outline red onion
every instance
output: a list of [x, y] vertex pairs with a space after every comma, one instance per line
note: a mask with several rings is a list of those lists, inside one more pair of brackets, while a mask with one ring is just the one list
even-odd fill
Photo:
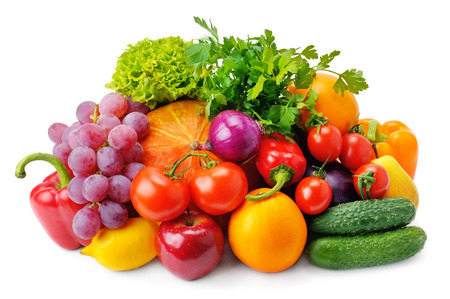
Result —
[[240, 164], [255, 155], [259, 148], [262, 134], [264, 130], [261, 124], [242, 112], [234, 110], [227, 110], [221, 112], [215, 116], [211, 122], [209, 130], [209, 139], [206, 144], [206, 148], [210, 150], [220, 158], [224, 160]]

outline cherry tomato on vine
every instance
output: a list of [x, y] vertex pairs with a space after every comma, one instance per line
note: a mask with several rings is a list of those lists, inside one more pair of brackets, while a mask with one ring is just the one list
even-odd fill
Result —
[[301, 211], [307, 214], [313, 215], [318, 214], [322, 212], [330, 205], [332, 198], [332, 191], [331, 187], [328, 182], [321, 178], [317, 177], [306, 177], [301, 180], [297, 186], [295, 193], [295, 200], [297, 204]]
[[171, 220], [182, 214], [188, 207], [190, 200], [189, 185], [182, 179], [174, 179], [167, 175], [162, 167], [153, 165], [144, 167], [135, 177], [132, 182], [130, 190], [131, 202], [138, 213], [143, 217], [150, 220], [159, 222]]
[[319, 131], [317, 128], [313, 128], [308, 134], [307, 140], [307, 144], [310, 151], [314, 158], [321, 162], [325, 162], [326, 161], [331, 162], [337, 159], [341, 153], [342, 149], [342, 137], [341, 133], [338, 128], [332, 125], [327, 124], [319, 127]]
[[207, 167], [199, 169], [194, 172], [189, 184], [190, 191], [192, 200], [200, 209], [209, 214], [214, 215], [221, 215], [231, 211], [238, 207], [245, 198], [248, 191], [248, 184], [246, 176], [241, 167], [231, 162], [221, 162], [210, 168]]
[[372, 144], [367, 138], [360, 134], [356, 133], [346, 133], [342, 138], [342, 149], [341, 153], [339, 157], [340, 162], [347, 168], [351, 170], [356, 170], [361, 166], [370, 162], [373, 151]]
[[354, 186], [357, 192], [361, 197], [362, 199], [366, 199], [381, 198], [386, 192], [389, 187], [390, 179], [388, 173], [384, 167], [380, 165], [372, 163], [368, 163], [363, 165], [356, 170], [354, 174], [353, 181]]

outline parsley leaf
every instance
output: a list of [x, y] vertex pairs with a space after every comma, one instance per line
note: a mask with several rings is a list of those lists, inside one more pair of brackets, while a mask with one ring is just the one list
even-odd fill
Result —
[[340, 54], [340, 51], [336, 51], [336, 50], [328, 54], [323, 55], [320, 57], [320, 61], [319, 63], [316, 67], [316, 70], [325, 70], [329, 68], [331, 66], [329, 65], [334, 59], [334, 58]]
[[307, 59], [317, 59], [318, 57], [318, 55], [316, 50], [313, 45], [309, 45], [299, 54]]
[[219, 38], [217, 29], [212, 23], [210, 19], [210, 25], [209, 27], [205, 20], [201, 19], [198, 17], [194, 17], [195, 22], [205, 29], [214, 37], [216, 41], [219, 41]]
[[[301, 50], [293, 48], [287, 49], [278, 49], [272, 31], [266, 30], [259, 36], [243, 39], [231, 36], [220, 39], [217, 28], [210, 22], [194, 17], [195, 22], [208, 31], [211, 36], [204, 37], [187, 48], [186, 55], [190, 64], [194, 69], [194, 76], [197, 80], [203, 98], [207, 101], [206, 110], [207, 116], [211, 119], [221, 111], [232, 109], [243, 112], [257, 120], [264, 126], [267, 133], [274, 131], [288, 136], [292, 135], [302, 109], [311, 111], [311, 121], [323, 116], [314, 109], [318, 94], [310, 89], [316, 71], [328, 71], [340, 76], [334, 87], [336, 93], [347, 90], [357, 93], [369, 87], [362, 76], [362, 72], [354, 69], [348, 70], [340, 74], [330, 70], [330, 64], [340, 52], [336, 51], [320, 56], [312, 44]], [[307, 94], [292, 94], [286, 91], [293, 84], [298, 89], [304, 89], [308, 90]], [[311, 60], [319, 60], [315, 66], [311, 66]]]
[[355, 94], [359, 94], [359, 92], [364, 90], [368, 88], [368, 85], [363, 77], [363, 72], [355, 69], [350, 69], [352, 70], [347, 70], [340, 75], [337, 81], [333, 87], [336, 93], [340, 92], [343, 96], [345, 90], [349, 90], [350, 92]]
[[296, 88], [301, 89], [305, 89], [309, 87], [312, 83], [313, 79], [313, 76], [311, 72], [311, 67], [310, 69], [309, 63], [306, 62], [298, 68], [294, 82]]
[[209, 56], [210, 48], [211, 50], [211, 45], [207, 43], [199, 43], [191, 45], [187, 48], [185, 53], [189, 58], [189, 63], [192, 63], [190, 64], [201, 62], [207, 60]]

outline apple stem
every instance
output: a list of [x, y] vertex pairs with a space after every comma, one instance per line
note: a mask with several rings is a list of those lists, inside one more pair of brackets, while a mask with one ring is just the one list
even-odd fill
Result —
[[193, 221], [191, 216], [190, 209], [187, 209], [187, 218], [186, 220], [187, 226], [193, 226]]

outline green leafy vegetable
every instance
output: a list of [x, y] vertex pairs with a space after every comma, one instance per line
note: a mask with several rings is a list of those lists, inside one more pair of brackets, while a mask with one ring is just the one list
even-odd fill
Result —
[[[260, 121], [268, 132], [275, 131], [285, 135], [291, 135], [300, 113], [300, 109], [310, 109], [312, 119], [321, 115], [314, 110], [317, 94], [310, 90], [306, 96], [299, 94], [295, 95], [287, 92], [287, 87], [294, 83], [296, 88], [307, 89], [311, 87], [314, 76], [317, 71], [327, 71], [335, 73], [339, 76], [334, 88], [337, 93], [347, 90], [356, 94], [368, 87], [360, 71], [354, 69], [348, 70], [340, 74], [329, 70], [330, 64], [341, 52], [335, 51], [320, 57], [312, 44], [301, 50], [292, 48], [288, 49], [278, 49], [275, 43], [275, 38], [270, 30], [265, 30], [264, 34], [258, 37], [250, 37], [242, 39], [231, 36], [225, 37], [220, 41], [218, 31], [216, 27], [202, 19], [195, 17], [195, 22], [208, 31], [210, 35], [200, 39], [197, 43], [188, 46], [186, 54], [194, 70], [194, 75], [199, 84], [202, 95], [207, 101], [206, 112], [210, 119], [223, 110], [232, 109], [239, 110]], [[316, 66], [311, 66], [310, 60], [319, 60]]]
[[[125, 96], [131, 96], [133, 100], [144, 103], [152, 109], [183, 98], [195, 98], [200, 95], [197, 86], [197, 81], [194, 76], [192, 67], [188, 64], [188, 60], [185, 54], [187, 48], [193, 42], [186, 42], [179, 37], [168, 37], [155, 40], [151, 40], [147, 38], [132, 45], [118, 58], [117, 65], [111, 81], [105, 86]], [[203, 59], [206, 57], [194, 57], [197, 59]], [[200, 52], [196, 55], [202, 55]]]

